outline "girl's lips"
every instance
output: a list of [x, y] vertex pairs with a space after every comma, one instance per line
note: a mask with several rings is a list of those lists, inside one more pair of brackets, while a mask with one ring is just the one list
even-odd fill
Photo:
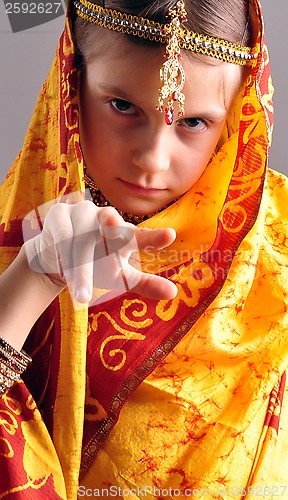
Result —
[[155, 188], [144, 187], [140, 185], [135, 184], [119, 179], [122, 184], [128, 188], [128, 189], [133, 191], [136, 192], [144, 194], [156, 194], [166, 190], [163, 189]]

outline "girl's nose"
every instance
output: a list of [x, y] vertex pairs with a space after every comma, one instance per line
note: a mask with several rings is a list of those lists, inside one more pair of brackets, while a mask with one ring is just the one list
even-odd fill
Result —
[[[155, 134], [147, 135], [142, 134], [137, 142], [137, 146], [133, 151], [133, 155], [132, 159], [134, 164], [144, 172], [151, 174], [167, 170], [169, 169], [171, 160], [171, 136], [169, 141], [170, 134], [165, 129]], [[165, 128], [169, 128], [165, 124]]]

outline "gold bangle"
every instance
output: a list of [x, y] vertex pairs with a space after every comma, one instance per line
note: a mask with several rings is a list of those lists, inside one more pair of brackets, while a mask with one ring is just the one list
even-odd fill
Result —
[[20, 378], [20, 374], [13, 373], [12, 371], [8, 372], [7, 370], [1, 371], [3, 370], [2, 366], [3, 366], [1, 363], [0, 382], [0, 396], [1, 396], [17, 382]]
[[26, 369], [29, 364], [30, 364], [32, 360], [30, 356], [29, 356], [22, 350], [23, 351], [18, 351], [13, 347], [4, 339], [0, 336], [0, 354], [14, 363], [19, 366], [19, 369]]
[[24, 370], [20, 371], [17, 369], [16, 371], [13, 366], [11, 366], [10, 360], [0, 358], [0, 373], [4, 376], [14, 380], [14, 379], [18, 377], [22, 374]]
[[20, 379], [21, 375], [26, 369], [32, 360], [24, 351], [19, 352], [13, 347], [4, 339], [0, 336], [0, 397], [9, 389]]

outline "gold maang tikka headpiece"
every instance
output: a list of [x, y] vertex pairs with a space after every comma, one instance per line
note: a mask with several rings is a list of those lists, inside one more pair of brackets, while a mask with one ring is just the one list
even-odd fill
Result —
[[[166, 44], [166, 60], [162, 66], [160, 75], [162, 83], [159, 93], [157, 109], [165, 113], [165, 120], [167, 124], [173, 124], [174, 102], [178, 102], [178, 115], [183, 117], [185, 97], [182, 92], [185, 81], [184, 70], [180, 62], [181, 57], [180, 49], [185, 49], [196, 53], [210, 56], [223, 61], [239, 65], [255, 65], [259, 54], [257, 48], [252, 48], [207, 35], [201, 34], [182, 28], [181, 23], [186, 21], [185, 3], [181, 0], [177, 1], [176, 5], [168, 11], [172, 21], [167, 24], [161, 24], [145, 18], [131, 15], [113, 9], [109, 9], [86, 0], [74, 0], [77, 15], [87, 21], [111, 30]], [[167, 98], [167, 106], [163, 104]]]
[[[174, 111], [174, 102], [178, 102], [178, 117], [182, 117], [184, 114], [184, 110], [185, 96], [182, 92], [185, 81], [185, 75], [184, 70], [180, 62], [181, 56], [180, 40], [183, 42], [183, 37], [181, 33], [181, 23], [187, 21], [187, 14], [185, 8], [184, 1], [178, 1], [174, 7], [169, 10], [168, 14], [172, 21], [164, 28], [167, 40], [166, 53], [166, 61], [164, 62], [160, 71], [160, 77], [163, 84], [159, 91], [157, 111], [165, 112], [165, 120], [166, 124], [170, 125], [173, 123]], [[167, 105], [164, 107], [164, 101], [167, 100]]]

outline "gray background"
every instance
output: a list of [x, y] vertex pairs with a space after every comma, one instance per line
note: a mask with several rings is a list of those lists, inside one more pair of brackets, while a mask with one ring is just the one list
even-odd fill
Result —
[[[0, 180], [1, 182], [22, 145], [27, 127], [31, 118], [36, 100], [42, 84], [48, 72], [53, 59], [58, 38], [63, 28], [64, 22], [64, 15], [40, 26], [21, 32], [13, 34], [11, 30], [8, 18], [5, 13], [4, 2], [0, 0], [0, 27], [1, 61], [0, 96], [1, 113], [0, 144], [1, 157], [0, 166]], [[287, 144], [287, 126], [288, 122], [287, 101], [287, 82], [288, 76], [286, 46], [286, 27], [288, 16], [288, 0], [262, 0], [266, 29], [266, 38], [270, 52], [273, 81], [275, 88], [274, 104], [275, 108], [275, 124], [272, 149], [270, 159], [270, 166], [288, 175]]]

